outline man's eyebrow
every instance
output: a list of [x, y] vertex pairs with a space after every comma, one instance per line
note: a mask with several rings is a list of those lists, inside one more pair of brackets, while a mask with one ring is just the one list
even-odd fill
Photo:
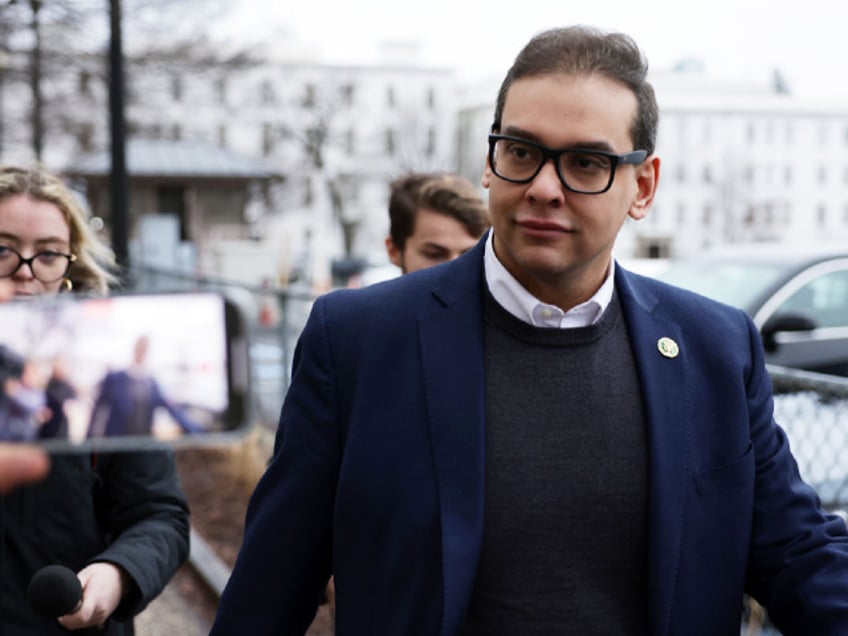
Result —
[[[597, 150], [607, 152], [616, 152], [607, 141], [585, 141], [572, 144], [562, 147], [590, 150]], [[539, 136], [531, 132], [515, 126], [510, 126], [505, 128], [503, 134], [516, 137], [544, 145], [540, 140]]]
[[444, 251], [449, 251], [449, 248], [442, 244], [435, 242], [428, 241], [420, 244], [421, 248], [430, 249], [436, 249]]

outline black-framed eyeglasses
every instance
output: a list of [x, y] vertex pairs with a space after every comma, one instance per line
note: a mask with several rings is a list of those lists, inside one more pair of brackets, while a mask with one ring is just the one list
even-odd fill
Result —
[[570, 191], [583, 194], [600, 194], [609, 190], [612, 185], [617, 167], [622, 164], [639, 165], [649, 156], [646, 150], [636, 150], [622, 154], [617, 154], [599, 150], [580, 148], [550, 148], [532, 141], [507, 135], [489, 134], [489, 164], [495, 175], [502, 179], [515, 183], [529, 183], [535, 178], [549, 159], [553, 161], [556, 171], [563, 186]]
[[24, 258], [18, 251], [10, 247], [0, 245], [0, 278], [7, 278], [13, 276], [24, 264], [29, 266], [34, 278], [44, 283], [50, 283], [58, 281], [68, 273], [71, 265], [76, 259], [76, 254], [66, 254], [52, 250], [46, 250], [39, 252], [28, 258]]

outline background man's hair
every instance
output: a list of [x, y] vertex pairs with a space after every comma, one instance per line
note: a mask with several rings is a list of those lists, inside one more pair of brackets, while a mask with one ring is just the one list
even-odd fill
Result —
[[648, 62], [633, 39], [624, 33], [608, 32], [585, 26], [573, 26], [544, 31], [533, 37], [519, 53], [504, 79], [498, 94], [492, 128], [494, 132], [500, 131], [504, 107], [508, 91], [514, 82], [522, 78], [551, 74], [562, 74], [587, 76], [597, 74], [624, 85], [633, 91], [638, 103], [636, 116], [631, 127], [631, 135], [635, 149], [644, 149], [651, 155], [655, 148], [658, 123], [658, 108], [653, 87], [647, 80]]
[[390, 235], [392, 241], [399, 250], [403, 250], [407, 239], [414, 232], [416, 213], [419, 209], [427, 209], [455, 219], [463, 225], [471, 236], [480, 237], [490, 225], [487, 207], [479, 192], [470, 181], [458, 175], [450, 173], [410, 173], [394, 179], [390, 185], [391, 191], [389, 203]]

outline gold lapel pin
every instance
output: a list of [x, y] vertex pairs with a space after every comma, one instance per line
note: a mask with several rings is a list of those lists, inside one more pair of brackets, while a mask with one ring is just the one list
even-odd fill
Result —
[[658, 340], [657, 344], [659, 352], [665, 357], [670, 358], [674, 358], [678, 356], [679, 352], [679, 346], [674, 340], [668, 337], [663, 337]]

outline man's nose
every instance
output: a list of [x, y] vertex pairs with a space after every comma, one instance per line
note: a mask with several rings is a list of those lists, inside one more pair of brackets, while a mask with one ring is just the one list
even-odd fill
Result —
[[564, 187], [558, 174], [554, 161], [551, 159], [547, 159], [542, 166], [539, 172], [530, 183], [528, 190], [528, 195], [538, 200], [549, 200], [562, 199]]

